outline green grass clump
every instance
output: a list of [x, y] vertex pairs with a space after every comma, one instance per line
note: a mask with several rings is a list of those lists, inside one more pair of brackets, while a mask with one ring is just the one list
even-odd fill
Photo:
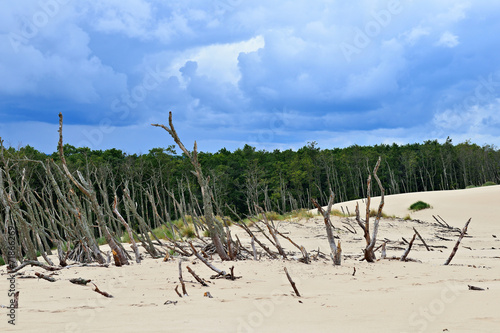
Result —
[[[332, 209], [330, 213], [332, 216], [343, 217], [349, 217], [349, 215], [344, 213], [341, 211], [337, 209]], [[373, 215], [374, 216], [377, 214]]]
[[475, 188], [478, 186], [474, 185], [468, 185], [466, 188], [466, 189]]
[[276, 212], [272, 211], [271, 212], [267, 212], [265, 213], [268, 220], [279, 221], [286, 219], [284, 218], [286, 217]]
[[0, 258], [0, 266], [6, 265], [5, 264], [5, 262], [1, 256]]
[[107, 242], [104, 236], [103, 237], [99, 237], [97, 240], [97, 242], [99, 246], [107, 244]]
[[429, 208], [432, 207], [429, 204], [422, 201], [418, 201], [414, 203], [409, 207], [410, 210], [417, 211]]
[[195, 230], [193, 226], [189, 225], [190, 226], [185, 226], [179, 230], [181, 230], [181, 235], [184, 237], [190, 238], [194, 238], [196, 235]]
[[408, 214], [402, 219], [406, 221], [408, 220], [411, 220], [411, 218], [409, 214]]
[[294, 219], [306, 219], [313, 218], [314, 216], [313, 212], [312, 214], [308, 209], [298, 209], [300, 210], [295, 210], [291, 212], [283, 214], [283, 219], [287, 220]]
[[496, 183], [492, 181], [488, 181], [481, 186], [489, 186], [496, 185]]
[[[376, 217], [378, 212], [378, 210], [372, 209], [370, 211], [370, 217]], [[382, 211], [381, 217], [384, 218], [388, 218], [389, 216]]]

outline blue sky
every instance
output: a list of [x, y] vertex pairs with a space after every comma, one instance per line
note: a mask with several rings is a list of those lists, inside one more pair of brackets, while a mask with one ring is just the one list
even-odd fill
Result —
[[201, 151], [216, 151], [224, 147], [233, 150], [247, 143], [262, 149], [297, 149], [314, 140], [323, 148], [396, 143], [403, 144], [451, 137], [456, 144], [470, 139], [473, 143], [500, 145], [500, 3], [496, 1], [429, 0], [413, 1], [376, 0], [354, 1], [185, 0], [181, 1], [137, 0], [25, 0], [0, 3], [0, 135], [8, 146], [30, 145], [44, 152], [52, 152], [56, 149], [58, 112], [65, 114], [65, 143], [97, 149], [117, 148], [129, 153], [146, 153], [150, 148], [174, 144], [163, 129], [151, 127], [151, 123], [168, 123], [168, 111], [173, 111], [175, 127], [188, 148], [196, 140]]

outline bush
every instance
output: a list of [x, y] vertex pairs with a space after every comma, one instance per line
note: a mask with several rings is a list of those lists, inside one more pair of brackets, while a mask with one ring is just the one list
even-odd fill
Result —
[[415, 211], [417, 211], [429, 208], [432, 207], [429, 204], [422, 201], [417, 201], [411, 205], [409, 209]]
[[408, 220], [411, 220], [411, 218], [409, 214], [408, 214], [402, 219], [406, 221]]
[[481, 186], [489, 186], [496, 185], [496, 183], [491, 181], [488, 181]]
[[466, 188], [466, 189], [475, 188], [478, 186], [474, 185], [468, 185]]
[[6, 265], [5, 264], [5, 262], [1, 256], [0, 258], [0, 266]]

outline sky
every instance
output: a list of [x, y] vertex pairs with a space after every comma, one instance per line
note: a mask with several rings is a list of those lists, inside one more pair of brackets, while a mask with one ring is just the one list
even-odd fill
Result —
[[151, 149], [175, 144], [167, 132], [151, 123], [168, 124], [168, 112], [172, 111], [175, 128], [186, 146], [191, 147], [196, 139], [200, 151], [215, 152], [222, 148], [234, 150], [248, 144], [263, 150], [297, 149], [315, 140], [322, 149], [360, 145], [422, 143], [427, 140], [445, 141], [448, 136], [456, 143], [469, 141], [475, 144], [500, 146], [500, 1], [424, 0], [305, 1], [299, 0], [184, 0], [180, 1], [144, 0], [25, 0], [0, 2], [0, 134], [6, 146], [18, 147], [28, 145], [47, 153], [57, 151], [59, 111], [64, 115], [64, 141], [74, 146], [101, 149], [117, 148], [129, 154], [146, 153]]

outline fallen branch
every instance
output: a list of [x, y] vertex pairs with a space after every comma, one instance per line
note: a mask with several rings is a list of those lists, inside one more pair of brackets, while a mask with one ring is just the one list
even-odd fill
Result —
[[69, 281], [74, 284], [85, 285], [90, 282], [92, 281], [90, 279], [76, 278], [72, 278], [74, 279], [70, 279]]
[[188, 266], [187, 265], [187, 269], [190, 274], [203, 286], [209, 287], [208, 286], [208, 284], [201, 278]]
[[104, 291], [102, 291], [92, 282], [91, 282], [94, 286], [95, 287], [94, 291], [104, 296], [109, 298], [113, 298], [113, 296], [108, 293]]
[[284, 270], [289, 281], [295, 293], [298, 297], [302, 297], [301, 296], [297, 288], [295, 283], [292, 279], [288, 272], [286, 267], [284, 267]]
[[50, 282], [54, 282], [56, 281], [55, 278], [49, 276], [36, 272], [35, 271], [35, 275], [39, 278], [46, 280]]
[[457, 251], [461, 241], [467, 231], [468, 226], [471, 220], [471, 218], [469, 218], [469, 219], [462, 230], [460, 235], [449, 257], [444, 264], [444, 265], [448, 265], [451, 261], [455, 255]]
[[221, 276], [226, 276], [226, 272], [219, 269], [214, 266], [210, 263], [201, 255], [200, 255], [194, 247], [192, 243], [190, 242], [191, 249], [192, 249], [195, 256], [204, 263], [204, 264], [217, 273]]
[[178, 291], [178, 287], [180, 286], [176, 285], [175, 289], [174, 289], [177, 294], [181, 299], [182, 297], [182, 296], [180, 292]]
[[25, 267], [29, 265], [33, 266], [37, 266], [42, 268], [48, 271], [54, 271], [61, 270], [62, 268], [51, 266], [46, 265], [38, 261], [26, 261], [19, 266], [11, 270], [10, 270], [8, 266], [7, 272], [9, 273], [13, 273], [17, 272]]
[[471, 290], [480, 291], [484, 291], [485, 289], [478, 287], [470, 285], [468, 285], [468, 289]]

